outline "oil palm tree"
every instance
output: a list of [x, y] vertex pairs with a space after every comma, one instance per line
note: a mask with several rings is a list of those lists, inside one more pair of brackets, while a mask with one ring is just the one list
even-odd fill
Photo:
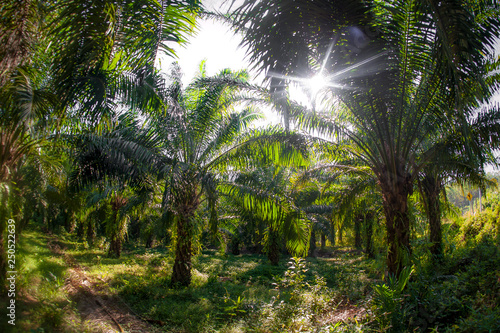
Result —
[[0, 89], [0, 195], [2, 202], [1, 213], [4, 218], [0, 223], [0, 279], [5, 276], [5, 269], [3, 236], [6, 226], [7, 214], [12, 191], [12, 183], [22, 166], [26, 162], [29, 155], [41, 155], [39, 151], [44, 145], [50, 129], [51, 122], [49, 116], [57, 104], [54, 97], [44, 80], [44, 74], [32, 67], [26, 65], [11, 70], [8, 81], [3, 84]]
[[[442, 256], [441, 207], [440, 200], [440, 195], [444, 190], [446, 184], [452, 182], [463, 183], [468, 182], [484, 188], [489, 182], [484, 172], [485, 163], [497, 164], [493, 152], [498, 146], [500, 129], [499, 108], [493, 106], [485, 107], [474, 113], [473, 119], [469, 119], [471, 139], [466, 143], [462, 133], [448, 133], [448, 137], [432, 148], [439, 150], [439, 154], [433, 158], [432, 162], [427, 164], [422, 170], [419, 179], [419, 188], [422, 195], [429, 224], [429, 235], [431, 244], [430, 251], [434, 258], [440, 260]], [[466, 152], [466, 145], [473, 151], [472, 155]]]
[[180, 84], [180, 67], [174, 66], [165, 90], [158, 93], [165, 97], [163, 110], [146, 119], [142, 119], [131, 113], [122, 115], [115, 129], [99, 134], [85, 133], [68, 137], [78, 139], [81, 152], [78, 156], [78, 170], [74, 177], [81, 185], [99, 178], [112, 177], [144, 192], [151, 184], [150, 174], [164, 182], [162, 201], [165, 216], [173, 217], [175, 234], [175, 259], [171, 281], [173, 285], [188, 286], [191, 280], [191, 260], [196, 232], [199, 221], [197, 215], [202, 204], [206, 203], [209, 207], [211, 230], [217, 230], [218, 175], [232, 168], [266, 162], [303, 161], [303, 155], [307, 154], [305, 142], [300, 135], [287, 134], [278, 129], [264, 130], [250, 130], [247, 125], [261, 116], [250, 105], [236, 112], [235, 107], [249, 98], [240, 94], [241, 91], [262, 91], [247, 83], [247, 73], [225, 70], [215, 77], [207, 77], [202, 64], [198, 79], [184, 90]]
[[176, 42], [183, 43], [193, 31], [197, 14], [200, 9], [200, 1], [158, 1], [154, 0], [117, 2], [113, 1], [104, 1], [92, 2], [80, 0], [55, 2], [51, 8], [56, 14], [52, 17], [50, 35], [52, 39], [51, 50], [53, 50], [53, 72], [54, 80], [57, 84], [57, 93], [63, 101], [62, 106], [74, 114], [85, 117], [84, 125], [97, 127], [102, 119], [111, 119], [116, 113], [117, 103], [121, 100], [132, 106], [145, 110], [153, 111], [161, 108], [161, 99], [149, 88], [158, 84], [154, 65], [162, 52], [172, 57], [174, 52], [167, 42]]
[[[469, 3], [451, 0], [442, 2], [397, 0], [386, 2], [374, 2], [371, 26], [377, 29], [377, 33], [360, 48], [346, 51], [345, 43], [334, 43], [324, 58], [323, 73], [330, 81], [335, 110], [326, 117], [299, 115], [300, 122], [309, 129], [322, 128], [348, 143], [348, 150], [370, 168], [376, 179], [383, 198], [388, 246], [388, 270], [390, 274], [399, 274], [406, 263], [405, 259], [410, 252], [409, 233], [408, 196], [412, 193], [414, 182], [420, 170], [431, 161], [435, 154], [423, 154], [430, 139], [442, 137], [451, 128], [459, 128], [465, 134], [469, 133], [467, 114], [461, 95], [465, 89], [477, 89], [477, 85], [471, 86], [470, 81], [484, 82], [486, 70], [484, 56], [489, 53], [500, 28], [498, 17], [491, 14], [497, 5], [489, 1], [480, 1]], [[265, 58], [265, 45], [255, 52]], [[252, 40], [258, 40], [263, 32], [249, 35]], [[278, 19], [286, 21], [289, 16], [285, 15]]]
[[309, 225], [303, 210], [297, 206], [291, 183], [293, 173], [290, 169], [277, 166], [271, 166], [266, 168], [258, 168], [254, 170], [239, 173], [234, 181], [224, 184], [224, 194], [230, 197], [232, 202], [238, 209], [238, 214], [242, 220], [248, 223], [262, 222], [265, 227], [263, 242], [264, 250], [271, 264], [278, 265], [279, 261], [281, 244], [284, 241], [288, 250], [295, 255], [304, 255], [308, 247], [309, 231]]
[[168, 114], [175, 118], [173, 125], [163, 136], [171, 149], [167, 154], [169, 161], [166, 176], [165, 199], [168, 203], [167, 207], [175, 214], [176, 226], [176, 253], [171, 284], [189, 285], [191, 277], [191, 263], [192, 243], [196, 221], [196, 213], [203, 200], [209, 205], [211, 230], [216, 230], [216, 206], [218, 194], [218, 173], [226, 171], [229, 165], [235, 167], [252, 164], [252, 160], [266, 163], [303, 159], [295, 148], [299, 146], [299, 152], [306, 154], [306, 147], [301, 136], [283, 133], [279, 130], [258, 130], [248, 131], [247, 126], [260, 116], [252, 107], [247, 107], [239, 112], [234, 112], [234, 107], [243, 100], [240, 91], [256, 89], [247, 83], [247, 74], [243, 72], [233, 72], [225, 70], [215, 77], [207, 78], [202, 64], [198, 80], [182, 91], [179, 77], [174, 77], [172, 91], [169, 101], [170, 108]]

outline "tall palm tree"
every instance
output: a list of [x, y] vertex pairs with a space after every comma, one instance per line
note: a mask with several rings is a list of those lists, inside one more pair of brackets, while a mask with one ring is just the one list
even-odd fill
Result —
[[[399, 274], [406, 263], [406, 259], [411, 251], [409, 233], [408, 196], [413, 192], [413, 184], [420, 170], [432, 160], [434, 154], [423, 154], [428, 141], [441, 136], [451, 128], [461, 128], [462, 133], [468, 133], [467, 112], [460, 97], [463, 90], [471, 88], [469, 76], [480, 82], [484, 80], [485, 68], [484, 55], [490, 53], [494, 38], [498, 35], [500, 24], [497, 16], [491, 16], [490, 8], [497, 5], [490, 1], [480, 1], [469, 3], [458, 1], [424, 1], [396, 0], [387, 2], [375, 2], [372, 14], [372, 26], [377, 29], [377, 34], [360, 48], [346, 51], [345, 43], [334, 44], [325, 56], [324, 74], [328, 77], [335, 100], [336, 110], [326, 118], [313, 115], [299, 116], [301, 123], [311, 129], [322, 127], [349, 142], [349, 150], [372, 170], [382, 194], [385, 215], [388, 246], [388, 270], [390, 274]], [[259, 33], [249, 38], [260, 38]], [[456, 106], [450, 110], [449, 105]]]
[[250, 106], [237, 113], [233, 108], [242, 100], [239, 91], [255, 88], [246, 82], [248, 75], [244, 72], [232, 72], [226, 69], [213, 78], [207, 78], [202, 64], [199, 78], [183, 92], [181, 88], [179, 77], [175, 77], [169, 102], [170, 108], [168, 113], [177, 120], [164, 136], [172, 150], [167, 153], [169, 161], [166, 176], [165, 199], [168, 203], [168, 208], [175, 214], [176, 224], [176, 252], [171, 284], [189, 285], [191, 277], [191, 259], [193, 232], [196, 221], [196, 213], [202, 201], [206, 201], [209, 206], [211, 214], [210, 221], [213, 231], [217, 222], [215, 205], [218, 197], [218, 173], [227, 170], [229, 164], [243, 165], [257, 159], [271, 161], [288, 160], [299, 156], [286, 150], [302, 144], [301, 151], [306, 152], [300, 136], [290, 134], [286, 135], [278, 131], [255, 131], [248, 133], [247, 126], [260, 115]]
[[[6, 217], [12, 191], [12, 182], [30, 154], [39, 155], [39, 150], [45, 143], [51, 127], [50, 115], [56, 104], [54, 96], [45, 84], [45, 74], [27, 65], [11, 71], [9, 79], [0, 89], [0, 196], [2, 201], [1, 214]], [[6, 229], [7, 217], [0, 222], [0, 281], [5, 275], [5, 252], [3, 234]]]

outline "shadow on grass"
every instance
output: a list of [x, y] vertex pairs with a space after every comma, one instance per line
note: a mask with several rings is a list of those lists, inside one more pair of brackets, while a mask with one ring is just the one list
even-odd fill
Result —
[[[286, 268], [286, 261], [278, 266], [273, 266], [267, 263], [267, 259], [262, 256], [252, 255], [226, 256], [201, 254], [195, 261], [193, 268], [193, 283], [189, 288], [179, 289], [170, 288], [170, 277], [171, 269], [170, 265], [162, 266], [161, 272], [144, 262], [139, 271], [123, 273], [115, 273], [109, 281], [109, 285], [115, 289], [120, 297], [138, 313], [146, 319], [158, 321], [164, 323], [166, 329], [173, 330], [182, 330], [186, 332], [203, 332], [208, 331], [212, 328], [221, 328], [233, 320], [240, 318], [248, 314], [247, 308], [257, 303], [268, 302], [276, 293], [272, 285], [274, 276], [282, 276]], [[131, 253], [128, 257], [135, 255]], [[112, 271], [108, 266], [107, 270]]]
[[[48, 237], [37, 232], [25, 231], [19, 238], [16, 250], [16, 262], [17, 268], [15, 304], [15, 326], [9, 324], [6, 318], [0, 321], [0, 332], [51, 332], [56, 331], [63, 321], [64, 309], [70, 303], [66, 300], [57, 296], [58, 290], [64, 283], [64, 279], [67, 269], [61, 257], [52, 253], [47, 247]], [[5, 310], [10, 298], [5, 295], [0, 296], [0, 306]]]

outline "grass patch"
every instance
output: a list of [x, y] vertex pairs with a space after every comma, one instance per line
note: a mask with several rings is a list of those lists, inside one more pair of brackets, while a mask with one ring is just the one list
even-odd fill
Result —
[[[5, 320], [0, 321], [0, 332], [86, 332], [87, 330], [81, 323], [74, 304], [64, 291], [64, 282], [67, 275], [67, 267], [62, 257], [54, 254], [47, 246], [48, 236], [37, 231], [26, 231], [19, 237], [16, 250], [17, 268], [18, 273], [16, 283], [16, 326], [9, 325]], [[2, 308], [6, 305], [9, 300], [4, 297], [0, 300]]]
[[[284, 330], [295, 331], [299, 327], [314, 328], [318, 323], [318, 318], [335, 309], [338, 303], [345, 302], [353, 303], [362, 301], [362, 295], [366, 294], [370, 280], [363, 270], [368, 270], [368, 264], [358, 255], [348, 254], [336, 260], [319, 258], [309, 258], [305, 264], [309, 268], [304, 274], [304, 280], [308, 284], [299, 290], [278, 286], [289, 268], [286, 260], [282, 260], [279, 266], [270, 265], [264, 255], [224, 255], [214, 251], [204, 251], [193, 260], [192, 283], [188, 289], [171, 289], [169, 283], [173, 262], [172, 256], [168, 249], [156, 249], [130, 248], [118, 259], [105, 258], [105, 252], [93, 250], [83, 250], [79, 244], [73, 244], [73, 248], [67, 251], [88, 268], [87, 273], [103, 281], [103, 286], [112, 294], [117, 295], [132, 307], [134, 311], [144, 318], [163, 323], [163, 331], [170, 332], [279, 332]], [[301, 300], [292, 304], [291, 300]]]
[[[269, 265], [266, 257], [258, 255], [225, 255], [212, 250], [205, 250], [193, 260], [193, 275], [191, 287], [183, 289], [171, 289], [169, 284], [173, 263], [172, 253], [166, 248], [146, 249], [139, 247], [127, 247], [121, 258], [108, 258], [103, 250], [90, 248], [66, 235], [57, 241], [68, 256], [76, 259], [96, 288], [109, 296], [121, 298], [142, 318], [156, 321], [164, 332], [194, 333], [201, 332], [252, 332], [257, 333], [280, 332], [377, 332], [383, 328], [375, 314], [387, 314], [382, 305], [376, 307], [370, 302], [374, 294], [373, 285], [380, 284], [380, 261], [366, 260], [360, 253], [336, 250], [337, 257], [282, 260], [278, 266]], [[495, 242], [484, 240], [474, 246], [457, 249], [437, 270], [425, 262], [413, 274], [404, 293], [390, 301], [392, 314], [387, 318], [396, 318], [401, 332], [436, 330], [446, 332], [489, 332], [500, 324], [499, 304], [500, 250]], [[62, 255], [54, 255], [47, 246], [48, 236], [34, 231], [28, 231], [21, 237], [18, 249], [19, 277], [17, 284], [21, 290], [18, 299], [16, 329], [12, 332], [76, 332], [95, 331], [91, 323], [81, 322], [75, 302], [68, 298], [63, 288], [68, 269]], [[391, 330], [390, 321], [385, 321], [385, 328]], [[8, 332], [10, 328], [0, 327], [0, 331]]]

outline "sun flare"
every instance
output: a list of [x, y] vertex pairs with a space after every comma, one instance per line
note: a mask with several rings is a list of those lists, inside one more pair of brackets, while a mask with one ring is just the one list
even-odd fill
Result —
[[324, 88], [328, 86], [328, 81], [323, 75], [319, 74], [311, 78], [308, 82], [309, 89], [311, 90], [313, 94], [315, 94]]

